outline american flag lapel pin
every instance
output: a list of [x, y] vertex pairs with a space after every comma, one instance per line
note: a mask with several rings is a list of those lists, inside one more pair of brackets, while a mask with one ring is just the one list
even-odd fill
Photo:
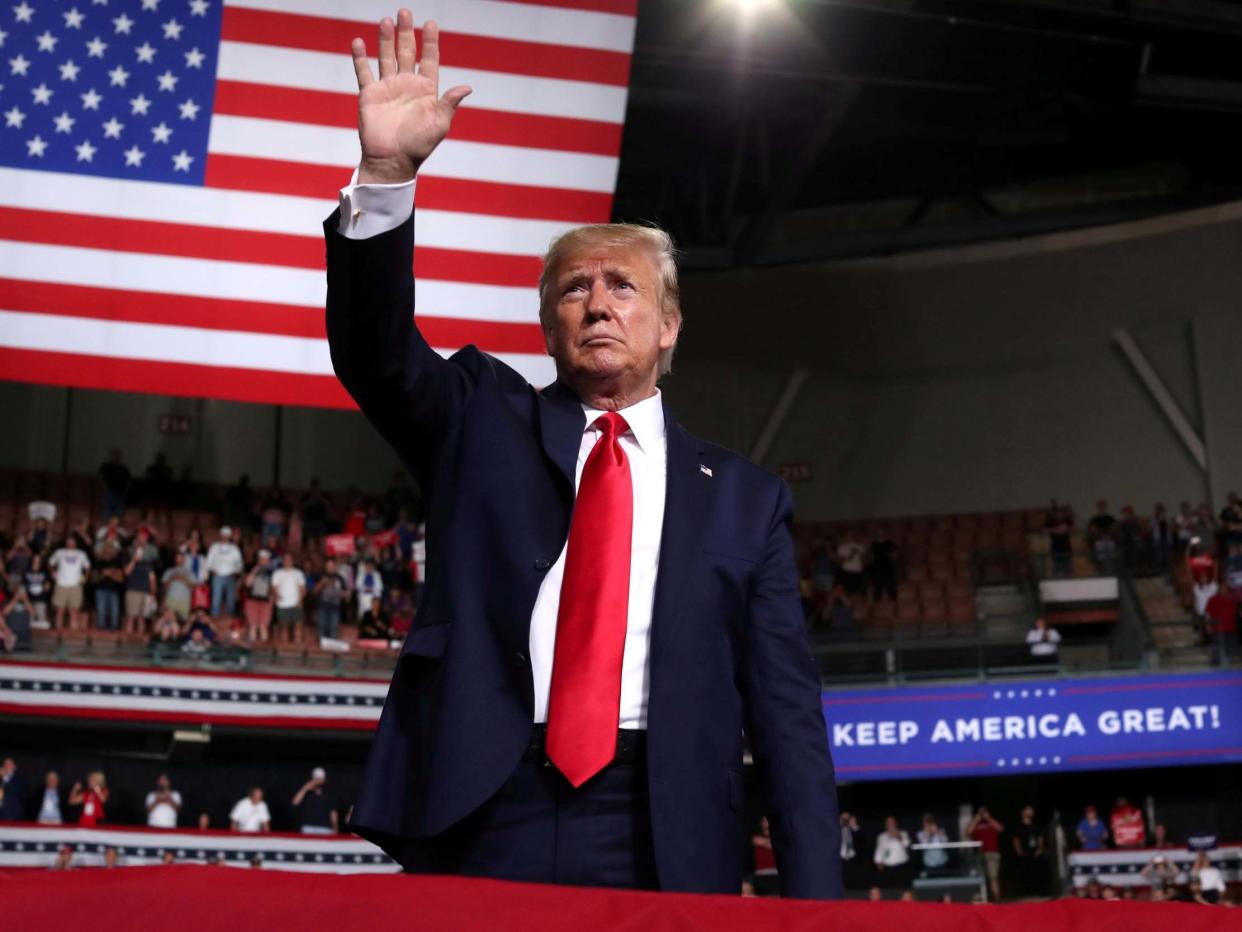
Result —
[[700, 471], [709, 478], [713, 476], [713, 472], [712, 469], [701, 463], [699, 466]]

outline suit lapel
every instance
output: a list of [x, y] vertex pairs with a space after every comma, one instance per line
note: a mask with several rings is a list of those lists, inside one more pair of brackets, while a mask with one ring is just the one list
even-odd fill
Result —
[[546, 454], [557, 466], [567, 480], [571, 491], [574, 487], [577, 459], [586, 423], [586, 419], [580, 401], [576, 395], [558, 381], [545, 388], [539, 395], [540, 428], [542, 445]]
[[699, 468], [704, 462], [702, 445], [674, 420], [666, 404], [667, 468], [665, 508], [652, 617], [651, 659], [654, 684], [663, 644], [670, 644], [687, 612], [682, 609], [681, 598], [687, 587], [681, 584], [699, 562], [702, 548], [702, 530], [710, 514], [714, 491], [711, 477]]

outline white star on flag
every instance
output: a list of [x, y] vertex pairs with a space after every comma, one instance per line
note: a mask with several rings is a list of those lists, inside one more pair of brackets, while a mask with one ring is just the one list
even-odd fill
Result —
[[190, 68], [201, 68], [202, 64], [206, 57], [204, 53], [200, 51], [196, 46], [189, 51], [184, 53], [186, 61], [186, 66]]
[[93, 157], [97, 149], [88, 141], [84, 141], [75, 148], [77, 155], [77, 160], [89, 162], [93, 161]]
[[173, 156], [174, 170], [189, 172], [192, 163], [195, 159], [184, 149]]
[[188, 99], [179, 105], [181, 119], [187, 119], [192, 120], [196, 119], [197, 113], [201, 109], [199, 105], [195, 103], [192, 99]]
[[62, 80], [75, 81], [81, 69], [74, 61], [69, 60], [58, 66]]
[[142, 9], [145, 11], [156, 11], [160, 0], [142, 0]]
[[29, 156], [38, 157], [42, 157], [47, 147], [47, 143], [41, 136], [37, 135], [26, 142]]
[[[23, 0], [20, 5], [13, 7], [15, 17], [17, 22], [30, 23], [35, 9]], [[39, 139], [38, 135], [34, 138]]]
[[184, 27], [174, 19], [171, 19], [162, 25], [164, 36], [167, 39], [179, 40]]
[[0, 47], [3, 47], [5, 40], [8, 36], [8, 33], [4, 30], [0, 28]]
[[76, 121], [67, 111], [62, 111], [62, 113], [54, 118], [55, 130], [58, 133], [70, 133]]
[[44, 83], [40, 83], [37, 87], [33, 88], [32, 92], [34, 103], [41, 104], [48, 104], [54, 92]]
[[36, 37], [37, 46], [39, 51], [49, 53], [53, 51], [59, 39], [46, 29], [43, 33]]
[[209, 7], [207, 0], [190, 0], [191, 15], [200, 16], [205, 16]]
[[11, 74], [17, 75], [26, 76], [31, 62], [19, 53], [17, 56], [9, 59]]
[[139, 149], [137, 145], [133, 145], [131, 148], [124, 151], [125, 162], [126, 166], [136, 167], [141, 166], [142, 161], [146, 153]]
[[119, 138], [124, 125], [117, 120], [114, 115], [109, 120], [102, 124], [104, 132], [105, 138]]
[[161, 121], [157, 126], [151, 128], [154, 143], [167, 143], [172, 135], [172, 130], [165, 122]]
[[98, 94], [93, 87], [89, 91], [80, 95], [84, 109], [95, 110], [99, 110], [99, 105], [102, 100], [102, 95]]
[[113, 18], [114, 29], [115, 33], [128, 35], [131, 31], [134, 21], [123, 13], [119, 16]]
[[168, 69], [158, 77], [159, 91], [167, 91], [171, 92], [175, 90], [176, 85], [179, 79]]
[[136, 48], [135, 51], [139, 61], [145, 63], [152, 63], [155, 57], [156, 49], [148, 42], [144, 41], [143, 45]]
[[108, 44], [102, 40], [98, 35], [87, 43], [88, 57], [103, 58]]
[[131, 111], [131, 115], [146, 115], [151, 105], [151, 101], [141, 93], [135, 97], [130, 99]]
[[65, 24], [67, 28], [79, 29], [85, 16], [75, 6], [62, 14], [65, 20]]
[[124, 87], [130, 74], [122, 66], [118, 65], [113, 69], [107, 72], [110, 79], [110, 85]]
[[6, 127], [16, 128], [20, 128], [25, 118], [25, 114], [17, 106], [13, 106], [11, 109], [5, 112]]

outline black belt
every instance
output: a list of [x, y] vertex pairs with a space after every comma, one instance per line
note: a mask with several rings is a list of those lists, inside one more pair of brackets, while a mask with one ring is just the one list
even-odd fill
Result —
[[[646, 762], [646, 731], [637, 729], [618, 729], [617, 736], [616, 754], [611, 764], [640, 764]], [[546, 753], [546, 744], [547, 726], [543, 724], [533, 725], [527, 748], [522, 758], [523, 762], [551, 766]]]

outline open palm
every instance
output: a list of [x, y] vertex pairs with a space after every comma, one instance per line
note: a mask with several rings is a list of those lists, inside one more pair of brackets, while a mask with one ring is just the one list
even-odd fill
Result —
[[438, 82], [439, 54], [437, 25], [433, 22], [425, 23], [422, 34], [422, 58], [417, 63], [412, 13], [404, 9], [399, 11], [396, 23], [386, 17], [379, 25], [379, 80], [375, 79], [367, 60], [365, 43], [359, 38], [353, 39], [352, 52], [359, 89], [359, 134], [362, 151], [359, 178], [360, 183], [399, 183], [413, 178], [419, 167], [448, 133], [457, 105], [471, 92], [469, 87], [455, 86], [439, 97]]

